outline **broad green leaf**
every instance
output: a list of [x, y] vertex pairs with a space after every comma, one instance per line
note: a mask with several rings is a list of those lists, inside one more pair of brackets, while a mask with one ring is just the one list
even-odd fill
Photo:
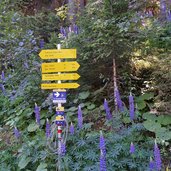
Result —
[[78, 105], [82, 108], [86, 105], [84, 103], [82, 103]]
[[166, 129], [159, 131], [156, 133], [156, 137], [157, 137], [162, 140], [167, 141], [167, 140], [171, 140], [171, 132], [166, 130]]
[[41, 119], [40, 122], [41, 125], [44, 125], [45, 123], [45, 119]]
[[88, 91], [83, 92], [79, 93], [79, 94], [78, 98], [83, 100], [88, 98], [90, 94], [90, 92]]
[[24, 169], [28, 164], [31, 160], [31, 158], [29, 157], [22, 157], [21, 160], [20, 160], [18, 165], [20, 169]]
[[72, 112], [67, 112], [66, 114], [67, 116], [71, 116], [75, 114]]
[[91, 105], [87, 106], [87, 109], [90, 110], [94, 109], [96, 107], [95, 104], [89, 104]]
[[137, 106], [138, 110], [141, 110], [145, 108], [146, 106], [146, 102], [144, 101], [139, 101], [138, 103], [137, 101]]
[[32, 115], [33, 111], [34, 110], [30, 108], [26, 108], [23, 113], [23, 115], [26, 115], [28, 117]]
[[102, 105], [98, 108], [102, 111], [104, 110], [104, 106]]
[[157, 120], [157, 116], [153, 114], [148, 113], [144, 113], [143, 116], [144, 119], [155, 121]]
[[39, 163], [41, 164], [37, 167], [36, 171], [47, 171], [47, 164], [45, 163]]
[[159, 116], [158, 116], [157, 120], [160, 124], [164, 125], [168, 125], [171, 124], [171, 116], [165, 115], [161, 115]]
[[161, 129], [161, 125], [160, 124], [156, 122], [151, 120], [146, 120], [148, 121], [143, 122], [144, 127], [148, 130], [152, 132], [157, 132], [157, 130]]
[[88, 114], [88, 111], [89, 110], [85, 109], [81, 112], [83, 112], [83, 116], [84, 115]]
[[85, 103], [85, 106], [88, 106], [92, 103], [88, 101], [88, 102]]
[[142, 95], [139, 97], [139, 100], [149, 100], [153, 98], [154, 97], [154, 93], [146, 93]]
[[125, 117], [122, 119], [125, 124], [132, 122], [131, 121], [129, 117]]
[[73, 112], [74, 112], [78, 110], [77, 107], [71, 107], [67, 110]]
[[27, 128], [28, 132], [32, 132], [36, 131], [39, 127], [38, 124], [34, 123], [31, 123]]
[[73, 103], [77, 103], [78, 101], [78, 99], [74, 99]]

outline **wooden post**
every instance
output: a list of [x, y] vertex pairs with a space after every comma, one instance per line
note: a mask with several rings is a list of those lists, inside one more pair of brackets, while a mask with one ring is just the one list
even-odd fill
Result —
[[116, 66], [115, 59], [113, 59], [113, 79], [114, 93], [114, 99], [115, 111], [117, 111], [118, 110], [116, 98], [115, 91], [116, 87], [117, 89], [117, 85], [116, 72]]

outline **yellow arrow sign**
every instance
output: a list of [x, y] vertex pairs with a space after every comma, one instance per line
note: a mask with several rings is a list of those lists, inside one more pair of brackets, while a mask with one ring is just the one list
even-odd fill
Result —
[[42, 80], [45, 81], [51, 80], [49, 81], [56, 80], [78, 80], [80, 77], [81, 76], [76, 73], [67, 73], [65, 74], [42, 74]]
[[59, 83], [54, 83], [50, 84], [46, 83], [48, 84], [41, 84], [41, 89], [53, 89], [64, 88], [68, 89], [73, 88], [74, 89], [79, 87], [80, 85], [77, 83], [61, 83], [57, 84]]
[[76, 49], [58, 49], [60, 50], [56, 49], [51, 49], [49, 50], [42, 50], [39, 54], [39, 55], [41, 58], [42, 59], [55, 59], [70, 58], [76, 58]]
[[70, 71], [77, 71], [80, 66], [76, 61], [72, 62], [67, 62], [51, 63], [43, 63], [42, 66], [42, 73], [50, 73], [55, 72]]

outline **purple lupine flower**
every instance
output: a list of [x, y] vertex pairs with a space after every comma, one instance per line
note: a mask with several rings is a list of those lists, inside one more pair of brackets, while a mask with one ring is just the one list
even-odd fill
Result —
[[5, 79], [5, 76], [4, 71], [2, 71], [1, 76], [2, 81], [6, 80]]
[[114, 93], [116, 101], [118, 108], [122, 113], [124, 110], [123, 102], [122, 102], [118, 88], [115, 88]]
[[100, 131], [100, 138], [99, 147], [101, 151], [101, 152], [105, 158], [106, 154], [106, 150], [105, 141], [102, 131]]
[[63, 157], [66, 153], [66, 147], [65, 143], [61, 141], [61, 155], [63, 155]]
[[15, 126], [14, 129], [14, 134], [17, 139], [21, 136], [20, 132], [19, 131]]
[[67, 37], [67, 34], [65, 28], [61, 26], [60, 28], [60, 32], [63, 37]]
[[66, 38], [67, 37], [67, 33], [65, 28], [63, 28], [63, 32], [64, 32], [63, 36]]
[[83, 120], [81, 107], [80, 105], [78, 108], [78, 127], [81, 129], [83, 125]]
[[34, 114], [35, 113], [36, 122], [39, 126], [40, 124], [40, 109], [35, 102]]
[[112, 119], [112, 115], [110, 111], [110, 108], [109, 108], [107, 100], [105, 98], [104, 103], [104, 108], [106, 112], [106, 116], [107, 120], [108, 120]]
[[62, 26], [60, 28], [60, 32], [63, 36], [64, 34], [64, 30]]
[[68, 130], [70, 130], [70, 134], [73, 135], [74, 133], [74, 126], [71, 121], [70, 129]]
[[33, 35], [33, 31], [31, 30], [29, 30], [27, 31], [28, 35]]
[[133, 143], [131, 142], [130, 148], [130, 152], [132, 155], [135, 151], [135, 147]]
[[24, 44], [24, 42], [19, 42], [19, 46], [22, 47]]
[[68, 28], [69, 34], [70, 32], [71, 34], [72, 30], [71, 24]]
[[149, 18], [150, 17], [153, 17], [153, 12], [150, 10], [148, 13]]
[[155, 166], [157, 170], [161, 170], [162, 166], [161, 156], [160, 155], [160, 151], [157, 144], [156, 139], [155, 141], [154, 150], [154, 154]]
[[165, 14], [166, 12], [166, 4], [165, 0], [160, 0], [160, 9], [162, 14]]
[[51, 130], [51, 126], [48, 119], [47, 118], [46, 125], [46, 138], [49, 138], [50, 136]]
[[24, 67], [25, 69], [29, 69], [28, 63], [25, 61], [24, 63]]
[[1, 89], [4, 93], [5, 89], [5, 88], [3, 84], [1, 84]]
[[149, 167], [150, 171], [154, 170], [155, 168], [155, 163], [150, 156], [150, 160]]
[[6, 95], [6, 93], [5, 88], [3, 84], [0, 84], [0, 87], [4, 95]]
[[30, 42], [34, 45], [36, 45], [36, 40], [34, 39]]
[[40, 48], [42, 49], [43, 48], [45, 44], [44, 39], [41, 39], [39, 42]]
[[107, 171], [106, 163], [106, 159], [102, 152], [100, 154], [100, 171]]
[[167, 21], [169, 21], [170, 23], [171, 19], [171, 12], [170, 9], [167, 13]]
[[133, 120], [135, 116], [134, 102], [134, 97], [133, 99], [132, 93], [130, 93], [129, 98], [129, 108], [130, 120]]
[[80, 33], [78, 31], [78, 27], [75, 23], [73, 26], [74, 32], [76, 34]]

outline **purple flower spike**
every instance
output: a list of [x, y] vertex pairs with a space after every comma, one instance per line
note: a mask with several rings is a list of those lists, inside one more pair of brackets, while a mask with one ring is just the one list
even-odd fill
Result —
[[51, 130], [51, 126], [48, 119], [47, 118], [46, 125], [46, 138], [49, 138], [50, 136]]
[[61, 155], [63, 155], [63, 157], [66, 153], [66, 147], [65, 143], [61, 141]]
[[71, 121], [70, 130], [70, 134], [73, 135], [74, 135], [74, 126]]
[[130, 92], [129, 99], [129, 108], [130, 120], [133, 120], [135, 116], [134, 103], [134, 99], [131, 93]]
[[5, 88], [3, 84], [0, 84], [0, 89], [1, 87], [2, 92], [5, 92]]
[[167, 21], [169, 21], [170, 23], [171, 19], [171, 12], [170, 9], [167, 13]]
[[104, 139], [102, 131], [100, 131], [100, 143], [99, 144], [100, 150], [104, 157], [106, 156], [106, 152], [105, 139]]
[[1, 76], [2, 81], [6, 80], [5, 79], [5, 76], [4, 71], [2, 71]]
[[150, 171], [153, 171], [155, 168], [155, 163], [150, 156], [150, 160], [149, 167]]
[[81, 129], [83, 125], [83, 120], [81, 107], [80, 105], [78, 108], [78, 127]]
[[132, 155], [135, 151], [135, 147], [133, 143], [131, 142], [130, 148], [130, 152]]
[[166, 5], [165, 0], [160, 0], [160, 9], [162, 14], [165, 14], [166, 12]]
[[78, 34], [78, 27], [75, 23], [73, 26], [74, 32], [76, 34]]
[[69, 33], [73, 32], [72, 31], [72, 27], [70, 25], [68, 28]]
[[122, 102], [119, 91], [118, 92], [118, 88], [115, 88], [114, 93], [116, 101], [118, 108], [120, 111], [121, 112], [125, 111], [124, 110], [123, 102]]
[[40, 109], [35, 102], [34, 114], [35, 113], [36, 122], [39, 126], [40, 124]]
[[20, 133], [19, 131], [15, 126], [14, 130], [14, 134], [17, 139], [19, 138], [21, 134]]
[[62, 26], [60, 28], [60, 32], [63, 36], [64, 34], [64, 30]]
[[162, 166], [161, 156], [160, 155], [160, 151], [157, 144], [156, 139], [155, 141], [154, 150], [154, 154], [155, 164], [157, 171], [161, 170]]
[[24, 64], [24, 68], [26, 69], [29, 69], [29, 66], [27, 62], [25, 60]]
[[106, 112], [106, 119], [108, 120], [112, 119], [112, 115], [110, 111], [110, 108], [109, 108], [107, 100], [105, 98], [104, 103], [104, 108]]
[[100, 155], [100, 171], [107, 171], [106, 162], [105, 156], [104, 156], [102, 152]]
[[44, 46], [45, 44], [45, 43], [43, 39], [42, 38], [39, 42], [41, 50]]

